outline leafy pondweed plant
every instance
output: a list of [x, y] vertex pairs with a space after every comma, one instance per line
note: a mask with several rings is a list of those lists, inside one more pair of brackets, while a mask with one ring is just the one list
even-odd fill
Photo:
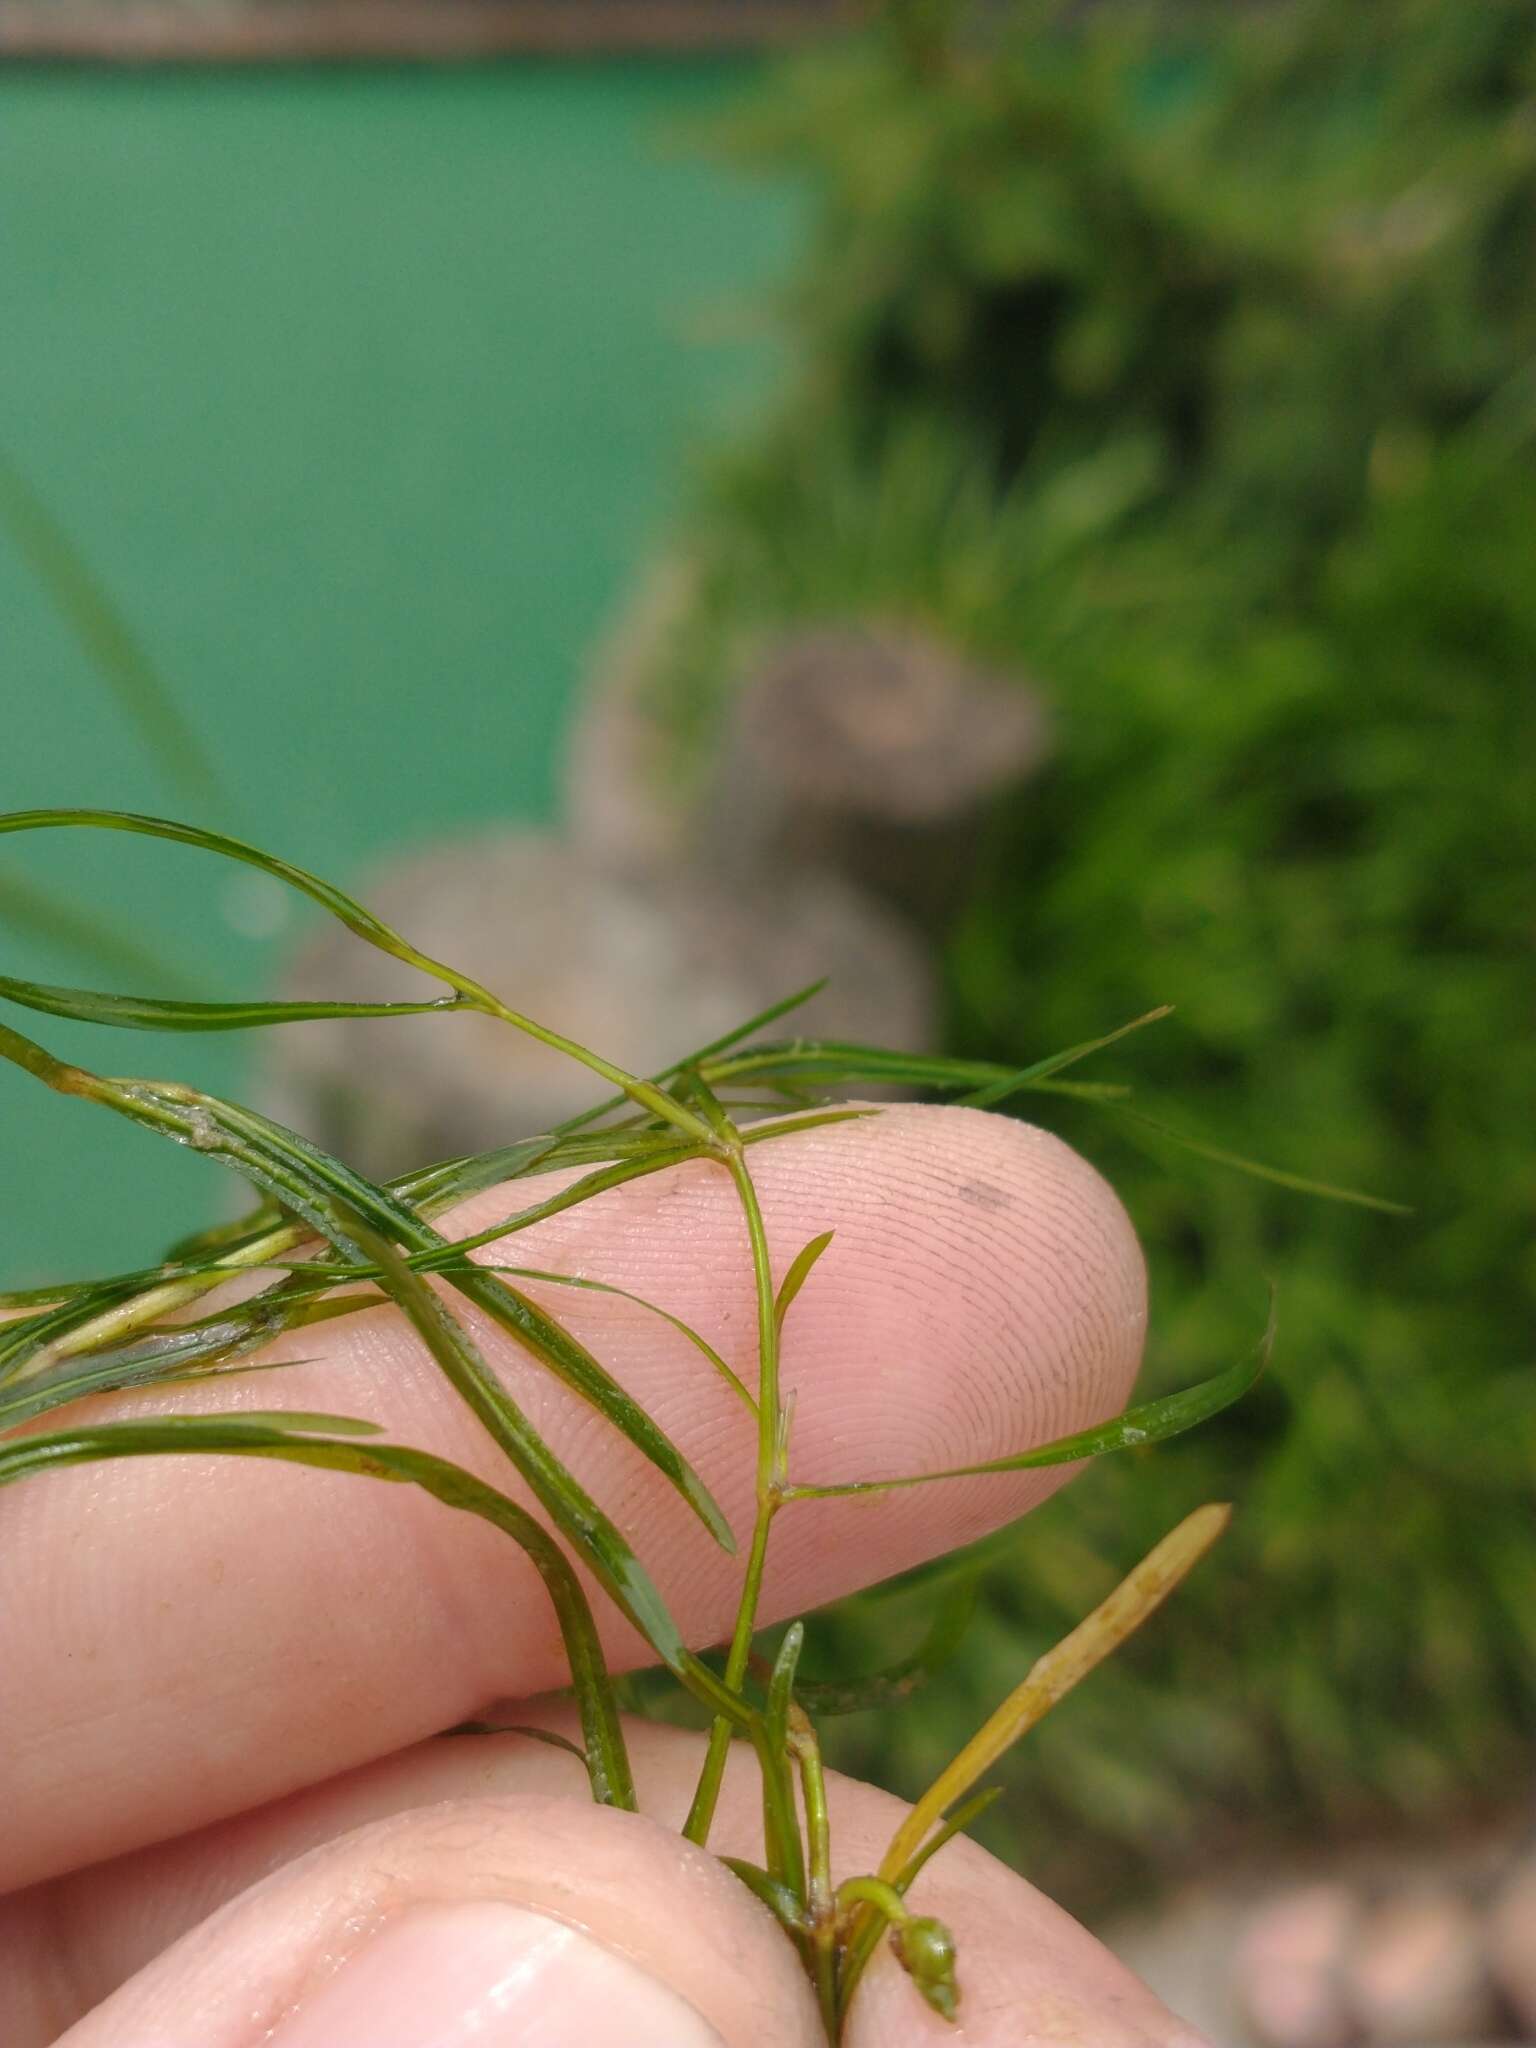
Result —
[[[1221, 1534], [1228, 1509], [1207, 1505], [1184, 1521], [1022, 1683], [910, 1811], [876, 1870], [836, 1886], [815, 1713], [898, 1696], [954, 1643], [953, 1613], [916, 1658], [858, 1689], [796, 1684], [803, 1625], [790, 1627], [769, 1664], [754, 1655], [759, 1600], [775, 1519], [802, 1501], [1073, 1461], [1176, 1434], [1236, 1401], [1261, 1371], [1270, 1342], [1204, 1384], [1059, 1440], [955, 1471], [813, 1486], [794, 1479], [789, 1405], [780, 1394], [779, 1348], [798, 1293], [831, 1241], [827, 1232], [803, 1246], [776, 1287], [751, 1163], [758, 1147], [818, 1125], [881, 1112], [824, 1106], [824, 1096], [878, 1084], [925, 1088], [976, 1105], [998, 1105], [1024, 1091], [1067, 1093], [1122, 1108], [1125, 1090], [1066, 1077], [1066, 1070], [1162, 1012], [1018, 1070], [839, 1043], [760, 1040], [809, 990], [654, 1076], [639, 1077], [523, 1015], [450, 965], [430, 958], [329, 883], [241, 841], [158, 818], [87, 810], [44, 810], [0, 816], [0, 832], [85, 828], [150, 835], [251, 865], [313, 899], [361, 939], [439, 981], [443, 995], [416, 1003], [226, 1002], [111, 994], [0, 977], [0, 996], [36, 1012], [120, 1028], [194, 1032], [265, 1027], [310, 1018], [474, 1009], [569, 1055], [613, 1091], [594, 1109], [545, 1134], [378, 1184], [249, 1108], [176, 1082], [108, 1077], [58, 1059], [29, 1037], [0, 1024], [0, 1054], [58, 1092], [82, 1098], [231, 1166], [258, 1198], [246, 1217], [176, 1246], [155, 1268], [0, 1297], [17, 1315], [0, 1327], [0, 1485], [58, 1466], [111, 1458], [212, 1453], [279, 1460], [413, 1486], [500, 1529], [527, 1553], [547, 1588], [563, 1639], [580, 1720], [580, 1751], [596, 1801], [633, 1810], [636, 1800], [615, 1685], [574, 1563], [583, 1564], [676, 1681], [711, 1717], [711, 1736], [684, 1833], [707, 1845], [731, 1741], [750, 1743], [763, 1781], [763, 1859], [729, 1865], [778, 1918], [809, 1972], [830, 2041], [837, 2039], [859, 1978], [880, 1939], [888, 1938], [921, 1997], [949, 2018], [963, 1999], [964, 1934], [910, 1911], [905, 1896], [924, 1864], [989, 1803], [977, 1786], [1001, 1755], [1159, 1604]], [[696, 1159], [728, 1176], [741, 1210], [756, 1299], [756, 1379], [749, 1386], [700, 1334], [669, 1316], [755, 1421], [755, 1500], [736, 1621], [722, 1664], [689, 1649], [643, 1560], [500, 1383], [452, 1304], [470, 1302], [631, 1441], [690, 1506], [703, 1542], [736, 1549], [736, 1533], [682, 1451], [579, 1340], [520, 1283], [602, 1288], [590, 1278], [473, 1260], [472, 1252], [624, 1183]], [[387, 1442], [367, 1419], [286, 1411], [38, 1424], [89, 1394], [250, 1371], [272, 1338], [388, 1301], [409, 1320], [445, 1377], [531, 1491], [555, 1532], [500, 1490], [440, 1457]], [[432, 1220], [472, 1191], [570, 1168], [576, 1177], [472, 1236], [446, 1239]], [[235, 1304], [211, 1299], [235, 1274], [261, 1278], [259, 1290]]]

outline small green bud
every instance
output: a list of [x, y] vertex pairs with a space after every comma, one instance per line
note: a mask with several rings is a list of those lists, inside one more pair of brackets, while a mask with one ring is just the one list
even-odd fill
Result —
[[956, 1948], [953, 1936], [945, 1925], [935, 1918], [918, 1916], [892, 1927], [891, 1941], [898, 1958], [931, 2008], [950, 2021], [955, 2020], [959, 1994], [955, 1973]]

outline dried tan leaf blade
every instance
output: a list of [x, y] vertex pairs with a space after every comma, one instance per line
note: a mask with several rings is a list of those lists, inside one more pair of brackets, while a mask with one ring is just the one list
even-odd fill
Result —
[[1179, 1524], [1078, 1627], [1039, 1659], [1022, 1682], [943, 1771], [897, 1831], [880, 1866], [880, 1876], [888, 1881], [897, 1875], [951, 1806], [962, 1799], [1007, 1750], [1106, 1658], [1155, 1611], [1221, 1536], [1231, 1518], [1230, 1504], [1214, 1503], [1201, 1507]]

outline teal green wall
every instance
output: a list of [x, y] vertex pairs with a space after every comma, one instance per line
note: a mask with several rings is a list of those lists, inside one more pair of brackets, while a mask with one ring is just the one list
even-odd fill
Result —
[[[200, 727], [238, 798], [212, 820], [343, 880], [376, 848], [483, 818], [548, 815], [562, 725], [585, 652], [666, 513], [692, 437], [750, 399], [768, 369], [763, 343], [718, 341], [728, 310], [772, 277], [792, 226], [783, 198], [728, 179], [677, 143], [677, 125], [723, 102], [739, 80], [727, 67], [658, 66], [240, 75], [11, 74], [0, 79], [0, 438], [101, 574]], [[142, 1257], [225, 1199], [210, 1164], [162, 1146], [0, 1069], [0, 1286], [79, 1265], [88, 1224], [97, 1267]], [[0, 535], [0, 808], [71, 802], [185, 813], [187, 801], [146, 754], [58, 617]], [[88, 900], [167, 950], [210, 993], [262, 987], [276, 942], [241, 935], [270, 916], [217, 862], [114, 836], [52, 834], [0, 843], [0, 865]], [[77, 1031], [36, 1020], [41, 1039], [112, 1072], [172, 1072], [217, 1087], [238, 1088], [244, 1044]], [[56, 948], [0, 930], [4, 959], [44, 979], [100, 980], [100, 971]]]

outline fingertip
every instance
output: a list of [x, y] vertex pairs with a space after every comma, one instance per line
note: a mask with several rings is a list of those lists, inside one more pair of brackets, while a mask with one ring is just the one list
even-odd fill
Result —
[[[797, 1395], [793, 1479], [808, 1486], [885, 1479], [994, 1461], [1104, 1420], [1124, 1407], [1139, 1371], [1147, 1321], [1146, 1269], [1135, 1230], [1112, 1188], [1087, 1161], [1051, 1133], [1013, 1119], [964, 1107], [898, 1105], [865, 1123], [838, 1126], [763, 1154], [757, 1176], [774, 1246], [794, 1249], [815, 1217], [836, 1234], [792, 1310], [784, 1340], [783, 1384]], [[1027, 1512], [1072, 1476], [1074, 1466], [957, 1479], [918, 1494], [807, 1503], [776, 1532], [778, 1558], [802, 1605], [833, 1597], [852, 1544], [871, 1578], [896, 1572]]]
[[410, 2048], [470, 2041], [549, 2048], [812, 2048], [817, 2039], [815, 2004], [796, 1957], [769, 1916], [716, 1860], [649, 1819], [572, 1800], [531, 1794], [521, 1798], [452, 1800], [369, 1824], [286, 1865], [192, 1929], [65, 2034], [57, 2048], [116, 2048], [139, 2041], [169, 2048]]

